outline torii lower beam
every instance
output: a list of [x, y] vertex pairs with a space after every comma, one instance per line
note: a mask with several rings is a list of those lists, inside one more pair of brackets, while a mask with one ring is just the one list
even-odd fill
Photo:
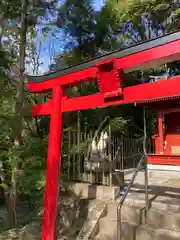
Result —
[[[178, 77], [173, 77], [167, 80], [160, 81], [152, 83], [142, 84], [130, 87], [124, 88], [122, 99], [118, 98], [115, 100], [110, 101], [106, 101], [103, 94], [99, 93], [81, 97], [71, 98], [63, 97], [61, 101], [62, 106], [61, 107], [61, 112], [68, 112], [80, 110], [84, 110], [99, 107], [106, 107], [118, 105], [128, 104], [155, 99], [159, 99], [171, 97], [171, 96], [175, 97], [180, 95], [180, 76], [176, 76]], [[52, 99], [47, 102], [49, 103], [37, 105], [32, 107], [32, 114], [34, 117], [37, 116], [48, 115], [52, 114], [53, 110], [52, 105]]]

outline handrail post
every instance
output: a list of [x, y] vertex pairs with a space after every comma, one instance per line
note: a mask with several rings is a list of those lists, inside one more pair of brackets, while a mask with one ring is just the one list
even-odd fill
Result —
[[117, 240], [121, 240], [122, 238], [122, 227], [121, 210], [124, 202], [133, 184], [138, 172], [140, 169], [143, 162], [144, 162], [145, 156], [143, 155], [140, 160], [132, 177], [131, 180], [120, 201], [117, 208]]
[[146, 141], [147, 137], [146, 124], [146, 111], [144, 107], [143, 111], [144, 129], [143, 149], [144, 154], [142, 156], [134, 172], [130, 182], [121, 199], [120, 200], [120, 201], [117, 208], [117, 240], [122, 240], [122, 235], [123, 237], [122, 230], [122, 221], [121, 210], [124, 202], [129, 192], [140, 169], [143, 163], [144, 163], [145, 170], [144, 168], [145, 184], [145, 201], [146, 207], [145, 205], [146, 210], [145, 212], [147, 211], [149, 207], [148, 192], [148, 177], [147, 160]]
[[143, 115], [144, 129], [144, 134], [143, 149], [145, 157], [144, 164], [144, 169], [145, 185], [145, 201], [146, 207], [145, 205], [146, 211], [147, 211], [149, 207], [148, 191], [148, 176], [147, 161], [147, 152], [146, 148], [147, 138], [146, 120], [146, 110], [144, 107], [143, 111]]

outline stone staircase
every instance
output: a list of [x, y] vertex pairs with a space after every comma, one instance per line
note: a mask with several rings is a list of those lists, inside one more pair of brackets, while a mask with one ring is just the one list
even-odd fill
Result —
[[[122, 209], [122, 222], [123, 240], [176, 240], [180, 239], [180, 192], [179, 183], [176, 187], [174, 182], [170, 182], [168, 186], [159, 186], [154, 189], [150, 187], [149, 197], [151, 205], [150, 209], [146, 213], [145, 208], [144, 194], [142, 190], [138, 188], [131, 192], [126, 199]], [[113, 202], [109, 202], [107, 205], [107, 215], [99, 220], [98, 234], [92, 239], [107, 240], [117, 240], [117, 208], [119, 200], [119, 199]], [[156, 182], [154, 178], [152, 183]]]
[[[123, 240], [145, 240], [143, 239], [150, 240], [176, 240], [180, 239], [180, 213], [179, 206], [172, 206], [171, 210], [167, 210], [160, 208], [158, 208], [158, 204], [147, 211], [145, 219], [144, 216], [145, 211], [143, 206], [141, 202], [139, 202], [139, 207], [137, 203], [133, 205], [131, 204], [125, 204], [122, 209], [122, 220]], [[116, 216], [117, 202], [107, 204], [108, 208], [107, 215], [99, 220], [99, 233], [97, 234], [95, 239], [110, 240], [116, 240], [116, 236], [117, 226]]]

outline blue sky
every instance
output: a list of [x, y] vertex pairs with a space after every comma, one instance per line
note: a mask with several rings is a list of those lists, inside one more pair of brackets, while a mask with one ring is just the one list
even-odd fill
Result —
[[93, 6], [94, 4], [94, 7], [97, 11], [100, 10], [104, 3], [104, 0], [95, 0]]
[[[63, 50], [62, 47], [64, 39], [61, 39], [62, 34], [59, 30], [59, 32], [56, 32], [55, 36], [50, 35], [44, 43], [41, 49], [41, 57], [40, 57], [42, 64], [40, 68], [39, 74], [41, 75], [42, 74], [47, 71], [50, 64], [53, 63], [53, 57], [55, 56]], [[94, 0], [94, 4], [93, 5], [95, 10], [99, 11], [102, 7], [104, 3], [104, 0]], [[29, 67], [28, 70], [29, 71], [31, 71]], [[38, 46], [38, 41], [37, 44]]]

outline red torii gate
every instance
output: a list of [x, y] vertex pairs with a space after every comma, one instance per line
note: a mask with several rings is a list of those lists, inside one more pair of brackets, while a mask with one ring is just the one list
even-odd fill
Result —
[[[142, 84], [130, 87], [123, 88], [123, 74], [129, 72], [136, 70], [155, 66], [180, 59], [180, 31], [142, 44], [131, 47], [121, 51], [117, 51], [91, 60], [61, 71], [41, 76], [28, 76], [28, 88], [30, 92], [37, 93], [52, 91], [52, 99], [45, 104], [42, 104], [32, 107], [32, 116], [50, 115], [50, 129], [47, 162], [46, 184], [45, 188], [44, 211], [44, 215], [42, 235], [43, 240], [56, 240], [56, 224], [59, 181], [59, 176], [61, 165], [61, 150], [63, 126], [63, 113], [73, 111], [89, 109], [99, 107], [106, 107], [116, 105], [136, 103], [149, 100], [167, 98], [174, 96], [180, 96], [180, 77], [176, 77], [168, 80], [151, 83]], [[74, 86], [86, 80], [98, 81], [99, 92], [93, 95], [71, 98], [63, 95], [66, 88]]]

